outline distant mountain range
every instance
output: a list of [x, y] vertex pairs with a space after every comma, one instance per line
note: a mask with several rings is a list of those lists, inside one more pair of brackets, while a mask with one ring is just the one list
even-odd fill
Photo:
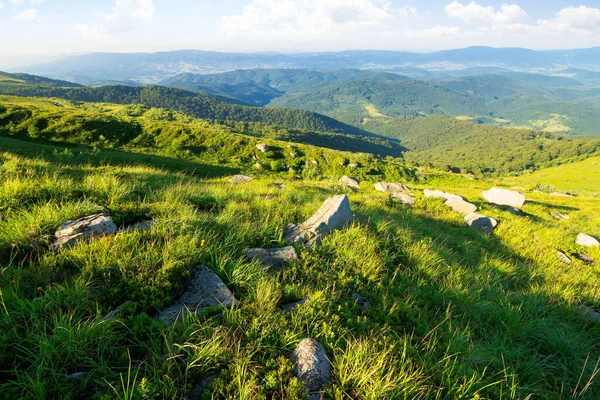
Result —
[[600, 63], [600, 48], [557, 51], [539, 51], [517, 48], [470, 47], [464, 49], [450, 50], [428, 53], [416, 53], [396, 51], [354, 51], [319, 53], [284, 54], [276, 53], [227, 53], [193, 50], [186, 50], [152, 53], [96, 53], [71, 56], [64, 59], [43, 64], [20, 68], [18, 71], [86, 84], [93, 81], [124, 81], [131, 80], [144, 83], [155, 83], [172, 76], [185, 72], [204, 74], [256, 68], [267, 69], [282, 68], [317, 69], [324, 70], [354, 68], [360, 69], [385, 70], [401, 73], [427, 75], [427, 71], [451, 71], [469, 68], [491, 67], [525, 71], [565, 71], [565, 74], [578, 74], [577, 69], [596, 71]]

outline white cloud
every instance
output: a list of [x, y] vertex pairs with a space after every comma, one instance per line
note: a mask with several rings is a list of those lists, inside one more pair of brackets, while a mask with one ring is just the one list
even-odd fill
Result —
[[98, 22], [87, 24], [75, 24], [74, 29], [80, 32], [83, 37], [89, 39], [107, 39], [112, 34], [133, 31], [139, 23], [153, 22], [155, 12], [153, 0], [115, 0], [115, 3], [110, 13], [100, 13]]
[[4, 3], [0, 1], [0, 10], [1, 10], [5, 7]]
[[463, 33], [458, 27], [454, 26], [444, 26], [438, 25], [433, 27], [417, 31], [412, 29], [407, 30], [406, 35], [409, 38], [424, 38], [428, 39], [444, 37], [444, 38], [453, 37], [457, 37], [463, 35]]
[[217, 36], [220, 40], [232, 42], [241, 40], [253, 43], [284, 45], [288, 47], [295, 45], [315, 43], [320, 46], [342, 40], [348, 43], [354, 42], [357, 47], [369, 37], [373, 40], [382, 35], [388, 35], [390, 30], [387, 24], [395, 19], [399, 10], [392, 10], [389, 2], [374, 0], [252, 0], [240, 14], [223, 17], [220, 21]]
[[445, 11], [450, 17], [455, 18], [467, 23], [475, 25], [507, 25], [520, 24], [524, 22], [529, 15], [517, 4], [503, 4], [498, 11], [492, 6], [485, 7], [474, 2], [464, 5], [457, 1], [455, 1], [445, 7]]
[[116, 0], [112, 12], [103, 16], [106, 21], [116, 21], [122, 19], [129, 19], [145, 21], [152, 21], [154, 17], [154, 9], [153, 0]]
[[541, 20], [536, 24], [545, 31], [549, 33], [567, 32], [578, 33], [590, 33], [600, 31], [600, 9], [583, 6], [575, 7], [571, 6], [561, 10], [556, 14], [556, 18], [552, 20]]
[[18, 6], [24, 3], [26, 1], [24, 0], [10, 0], [10, 2], [14, 5]]
[[398, 11], [398, 15], [401, 17], [419, 17], [418, 10], [414, 7], [404, 6], [406, 7], [401, 7]]
[[33, 21], [37, 19], [37, 10], [35, 9], [28, 9], [18, 13], [15, 17], [15, 19], [21, 21]]

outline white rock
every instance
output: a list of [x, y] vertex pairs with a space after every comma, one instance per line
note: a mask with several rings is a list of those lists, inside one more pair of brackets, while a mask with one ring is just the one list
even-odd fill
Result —
[[408, 207], [413, 207], [415, 203], [415, 198], [412, 196], [406, 193], [400, 192], [396, 192], [391, 195], [392, 199], [397, 201], [407, 206]]
[[264, 144], [257, 144], [256, 147], [259, 150], [264, 153], [268, 151], [269, 149], [268, 145]]
[[492, 232], [497, 225], [497, 221], [495, 219], [476, 213], [472, 213], [465, 216], [464, 220], [467, 225], [477, 230], [482, 233], [486, 233], [487, 234]]
[[210, 268], [200, 265], [194, 269], [191, 280], [187, 284], [181, 297], [174, 303], [159, 314], [158, 319], [168, 324], [172, 324], [178, 321], [185, 315], [191, 313], [197, 314], [202, 312], [206, 307], [223, 306], [228, 308], [239, 303], [232, 293], [223, 282], [218, 275], [213, 272]]
[[448, 200], [453, 199], [459, 201], [467, 201], [461, 196], [460, 196], [453, 194], [448, 193], [438, 190], [433, 190], [425, 189], [424, 191], [424, 195], [429, 198], [442, 198]]
[[410, 192], [410, 189], [405, 185], [401, 183], [396, 183], [380, 182], [375, 185], [375, 189], [378, 191], [386, 193], [405, 192], [405, 193]]
[[279, 269], [284, 267], [295, 261], [298, 261], [298, 256], [293, 246], [289, 246], [283, 248], [271, 249], [253, 248], [244, 250], [245, 255], [252, 260], [257, 261], [262, 265], [271, 269]]
[[236, 175], [232, 177], [227, 181], [230, 183], [236, 184], [240, 184], [249, 182], [253, 180], [253, 178], [243, 175]]
[[484, 199], [493, 204], [501, 206], [511, 206], [517, 208], [521, 208], [524, 204], [526, 199], [524, 195], [516, 191], [505, 189], [497, 188], [493, 188], [483, 193]]
[[108, 235], [111, 235], [117, 232], [117, 228], [111, 217], [101, 214], [97, 214], [77, 219], [79, 220], [69, 221], [60, 226], [55, 233], [56, 240], [52, 246], [53, 250], [57, 252], [66, 248], [72, 247], [76, 242], [90, 238]]
[[560, 251], [557, 251], [557, 258], [562, 262], [566, 264], [572, 264], [572, 261], [570, 257], [569, 257], [564, 253]]
[[463, 214], [467, 215], [476, 212], [478, 208], [475, 205], [465, 201], [452, 198], [449, 198], [444, 204], [449, 207], [454, 211]]
[[295, 371], [299, 381], [303, 383], [308, 394], [319, 392], [330, 380], [332, 375], [332, 367], [324, 348], [316, 339], [303, 339], [297, 346], [292, 355], [291, 360], [295, 367]]
[[360, 189], [360, 186], [359, 181], [348, 176], [342, 176], [339, 181], [342, 184], [349, 187], [357, 189]]
[[580, 233], [577, 237], [576, 242], [576, 244], [583, 246], [590, 247], [598, 247], [600, 246], [600, 242], [598, 240], [591, 236], [584, 233]]

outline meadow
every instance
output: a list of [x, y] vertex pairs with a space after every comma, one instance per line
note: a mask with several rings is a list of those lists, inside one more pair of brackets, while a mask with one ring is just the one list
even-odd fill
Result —
[[[0, 392], [4, 398], [125, 399], [193, 398], [218, 399], [300, 399], [306, 397], [288, 358], [298, 341], [313, 336], [324, 345], [333, 365], [333, 379], [325, 389], [326, 399], [599, 399], [600, 325], [588, 319], [582, 305], [600, 310], [600, 266], [574, 260], [572, 266], [561, 263], [556, 256], [557, 249], [567, 253], [586, 252], [600, 261], [600, 249], [584, 249], [574, 244], [579, 231], [599, 236], [600, 202], [588, 193], [571, 198], [529, 192], [521, 217], [485, 203], [480, 192], [500, 183], [421, 169], [407, 182], [416, 196], [415, 207], [408, 209], [373, 189], [373, 183], [383, 176], [365, 174], [359, 191], [340, 186], [336, 169], [326, 169], [320, 174], [296, 176], [287, 172], [253, 170], [251, 166], [139, 152], [129, 149], [80, 148], [65, 143], [47, 143], [0, 136], [0, 329]], [[243, 257], [245, 247], [282, 247], [284, 225], [306, 220], [329, 196], [348, 193], [355, 218], [351, 226], [328, 235], [319, 248], [296, 247], [301, 261], [273, 273]], [[204, 263], [216, 272], [241, 302], [231, 309], [216, 308], [168, 327], [153, 318], [180, 293], [194, 266]], [[100, 212], [110, 215], [119, 227], [150, 219], [156, 223], [151, 230], [119, 234], [80, 243], [56, 255], [49, 247], [55, 230], [62, 222]], [[483, 235], [465, 226], [462, 217], [445, 206], [441, 200], [424, 198], [421, 189], [440, 189], [464, 196], [500, 223], [492, 235]], [[241, 172], [258, 178], [244, 185], [229, 185], [226, 178]], [[290, 313], [281, 311], [281, 304], [300, 299], [310, 300]], [[373, 305], [364, 310], [350, 299], [357, 292]], [[102, 318], [123, 303], [127, 303], [113, 319]], [[566, 214], [570, 219], [553, 219], [555, 212]]]

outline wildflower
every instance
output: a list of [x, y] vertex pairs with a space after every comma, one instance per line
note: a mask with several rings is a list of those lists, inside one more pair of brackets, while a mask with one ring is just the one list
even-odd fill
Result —
[[43, 288], [41, 287], [37, 287], [37, 291], [43, 291]]
[[205, 240], [204, 239], [200, 241], [202, 242], [200, 243], [201, 247], [204, 247], [205, 245]]

